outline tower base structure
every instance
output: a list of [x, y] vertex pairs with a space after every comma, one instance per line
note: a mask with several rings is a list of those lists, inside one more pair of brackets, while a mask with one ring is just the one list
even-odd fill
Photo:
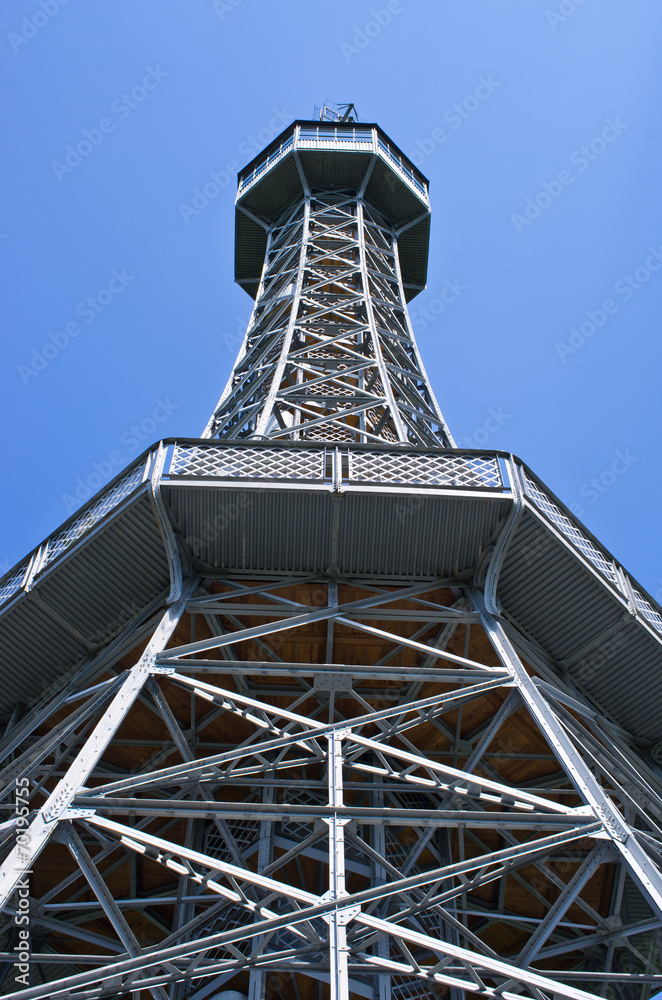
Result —
[[660, 985], [662, 797], [654, 750], [662, 735], [650, 680], [662, 666], [662, 618], [650, 600], [523, 463], [504, 453], [291, 442], [222, 442], [203, 440], [161, 441], [1, 583], [5, 734], [3, 742], [3, 994], [26, 998], [150, 997], [204, 1000], [230, 989], [250, 998], [380, 998], [493, 996], [542, 998], [650, 997]]

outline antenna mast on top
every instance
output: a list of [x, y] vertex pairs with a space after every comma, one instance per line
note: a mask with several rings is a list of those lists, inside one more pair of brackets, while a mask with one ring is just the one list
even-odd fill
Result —
[[343, 104], [335, 104], [332, 102], [325, 101], [321, 107], [315, 106], [313, 117], [321, 121], [342, 122], [358, 122], [362, 119], [360, 119], [353, 103]]

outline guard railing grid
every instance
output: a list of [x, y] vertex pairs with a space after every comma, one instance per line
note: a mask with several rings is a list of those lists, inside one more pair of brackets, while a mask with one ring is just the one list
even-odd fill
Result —
[[291, 134], [287, 139], [282, 142], [279, 147], [258, 163], [254, 169], [248, 174], [239, 178], [239, 192], [244, 193], [251, 186], [253, 182], [278, 161], [293, 147], [293, 137]]
[[4, 603], [20, 589], [28, 568], [29, 560], [12, 572], [3, 582], [0, 586], [0, 604]]
[[656, 631], [662, 634], [662, 615], [654, 609], [652, 605], [636, 590], [633, 588], [634, 597], [636, 610], [641, 614]]
[[391, 164], [395, 166], [399, 173], [403, 174], [408, 181], [413, 184], [416, 189], [427, 198], [427, 191], [425, 186], [412, 170], [404, 163], [400, 154], [396, 155], [390, 145], [380, 137], [378, 140], [378, 149]]
[[658, 634], [662, 635], [662, 616], [653, 606], [630, 582], [627, 574], [623, 573], [625, 589], [621, 583], [616, 564], [602, 552], [598, 548], [543, 491], [530, 477], [524, 476], [527, 495], [537, 509], [566, 537], [573, 547], [591, 563], [601, 575], [629, 599], [633, 599], [635, 612], [643, 617]]
[[289, 449], [240, 447], [196, 446], [179, 446], [175, 447], [169, 472], [170, 476], [234, 478], [247, 479], [324, 480], [324, 449], [316, 448]]
[[[388, 484], [407, 487], [477, 489], [502, 492], [510, 490], [509, 475], [503, 473], [506, 463], [496, 455], [453, 454], [352, 449], [344, 447], [310, 447], [266, 448], [251, 442], [234, 445], [206, 441], [200, 444], [175, 444], [165, 478], [211, 478], [280, 480], [356, 484]], [[100, 522], [145, 482], [151, 471], [155, 452], [133, 465], [124, 477], [82, 507], [75, 520], [51, 536], [26, 559], [0, 579], [0, 607], [22, 590], [29, 589], [35, 578], [76, 543], [95, 529]], [[632, 584], [626, 573], [585, 534], [533, 479], [522, 470], [526, 495], [533, 505], [566, 539], [575, 551], [590, 563], [604, 579], [633, 605], [632, 610], [647, 622], [653, 630], [662, 636], [662, 614]]]
[[143, 483], [152, 460], [151, 454], [146, 461], [142, 460], [130, 469], [129, 473], [118, 482], [95, 498], [82, 508], [79, 516], [63, 530], [51, 536], [31, 554], [29, 558], [11, 573], [10, 577], [0, 582], [0, 606], [22, 588], [26, 588], [30, 581], [49, 566], [53, 561], [86, 535], [108, 514]]
[[497, 457], [475, 457], [418, 453], [386, 452], [362, 452], [350, 452], [349, 467], [349, 482], [395, 483], [419, 486], [436, 486], [489, 489], [501, 489], [505, 486]]
[[47, 556], [43, 564], [44, 568], [116, 507], [138, 487], [144, 481], [144, 464], [134, 469], [115, 486], [105, 493], [75, 521], [62, 532], [49, 539]]
[[614, 565], [551, 500], [529, 477], [525, 478], [527, 493], [534, 504], [561, 532], [596, 568], [605, 577], [611, 581], [614, 585], [618, 585], [618, 575]]
[[329, 149], [366, 151], [372, 149], [385, 160], [427, 201], [428, 193], [423, 179], [403, 157], [398, 148], [393, 146], [374, 129], [358, 128], [347, 130], [324, 124], [312, 127], [299, 126], [249, 172], [239, 177], [238, 196], [242, 196], [262, 176], [293, 149]]
[[352, 129], [340, 128], [336, 125], [328, 125], [322, 124], [318, 126], [307, 127], [301, 126], [299, 130], [299, 141], [312, 141], [316, 143], [360, 143], [373, 145], [373, 129], [357, 127]]
[[501, 491], [508, 488], [497, 457], [417, 452], [352, 450], [345, 447], [300, 447], [284, 449], [242, 445], [221, 447], [215, 442], [198, 445], [176, 445], [169, 472], [170, 476], [201, 478], [226, 478], [325, 481], [332, 478], [350, 485], [362, 483], [492, 490]]

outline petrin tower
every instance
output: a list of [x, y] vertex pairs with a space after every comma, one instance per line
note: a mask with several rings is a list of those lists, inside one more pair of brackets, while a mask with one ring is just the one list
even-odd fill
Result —
[[662, 985], [662, 839], [660, 674], [662, 670], [662, 616], [651, 600], [521, 461], [506, 453], [457, 450], [434, 398], [412, 334], [405, 303], [425, 286], [430, 215], [427, 182], [378, 126], [345, 119], [295, 122], [239, 175], [235, 275], [256, 304], [233, 374], [201, 440], [167, 440], [154, 446], [1, 581], [3, 754], [2, 993], [25, 1000], [102, 998], [330, 1000], [487, 997], [646, 1000]]

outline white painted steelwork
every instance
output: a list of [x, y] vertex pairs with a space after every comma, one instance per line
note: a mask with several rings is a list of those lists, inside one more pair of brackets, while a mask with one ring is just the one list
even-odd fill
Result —
[[[647, 1000], [662, 975], [662, 775], [647, 751], [646, 735], [630, 731], [639, 703], [605, 684], [631, 650], [656, 657], [662, 642], [662, 615], [609, 554], [515, 457], [454, 449], [415, 346], [405, 301], [417, 287], [427, 222], [427, 182], [375, 125], [295, 123], [239, 176], [238, 208], [254, 227], [262, 274], [251, 275], [251, 226], [242, 231], [242, 278], [257, 297], [244, 346], [203, 439], [159, 442], [0, 581], [0, 624], [16, 671], [22, 667], [15, 636], [45, 665], [23, 707], [8, 698], [7, 726], [0, 746], [0, 963], [3, 995], [27, 1000], [408, 1000], [449, 995], [538, 1000]], [[29, 981], [12, 986], [19, 899], [29, 899]]]

